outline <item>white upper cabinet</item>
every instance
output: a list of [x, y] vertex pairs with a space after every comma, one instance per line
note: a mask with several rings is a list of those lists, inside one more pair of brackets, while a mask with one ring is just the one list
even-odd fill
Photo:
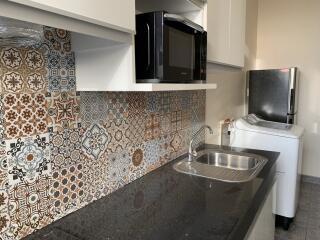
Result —
[[208, 43], [208, 62], [216, 63], [238, 67], [244, 67], [245, 39], [245, 30], [246, 8], [246, 0], [209, 0], [207, 3], [207, 21]]
[[110, 28], [117, 30], [134, 33], [135, 29], [135, 0], [122, 0], [118, 1], [110, 0], [75, 0], [77, 1], [69, 0], [10, 0], [10, 1], [57, 14], [88, 22], [98, 25]]

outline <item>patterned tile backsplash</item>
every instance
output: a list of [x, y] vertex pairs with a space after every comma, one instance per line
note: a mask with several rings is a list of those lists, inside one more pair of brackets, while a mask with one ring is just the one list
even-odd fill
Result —
[[[112, 192], [185, 153], [192, 134], [205, 122], [205, 91], [155, 92], [148, 93], [138, 92], [76, 92], [75, 56], [71, 50], [70, 33], [64, 30], [44, 27], [44, 39], [42, 43], [31, 48], [0, 47], [0, 219], [0, 239], [19, 239]], [[205, 140], [203, 135], [200, 141]]]

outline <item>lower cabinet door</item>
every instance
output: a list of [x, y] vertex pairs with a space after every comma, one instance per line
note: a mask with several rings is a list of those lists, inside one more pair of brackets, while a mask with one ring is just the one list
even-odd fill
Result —
[[273, 202], [274, 195], [276, 191], [276, 182], [268, 195], [260, 212], [252, 226], [250, 231], [247, 235], [246, 239], [249, 240], [272, 240], [274, 239], [275, 229], [275, 217], [273, 213]]

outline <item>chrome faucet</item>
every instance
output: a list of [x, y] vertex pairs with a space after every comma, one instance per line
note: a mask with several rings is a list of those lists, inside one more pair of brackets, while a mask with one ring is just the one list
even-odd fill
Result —
[[193, 136], [190, 141], [189, 145], [189, 149], [188, 153], [189, 153], [188, 161], [192, 161], [194, 156], [195, 158], [197, 155], [197, 153], [195, 149], [193, 149], [193, 143], [195, 139], [201, 132], [207, 128], [209, 130], [210, 134], [213, 134], [213, 131], [211, 127], [207, 125], [205, 125], [201, 127]]

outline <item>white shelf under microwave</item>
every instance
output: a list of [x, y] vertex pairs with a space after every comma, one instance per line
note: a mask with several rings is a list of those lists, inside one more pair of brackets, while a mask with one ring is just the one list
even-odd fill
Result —
[[202, 83], [196, 84], [198, 83], [192, 84], [179, 84], [161, 83], [137, 83], [133, 85], [134, 91], [178, 91], [197, 90], [216, 89], [217, 89], [217, 84], [213, 83]]

